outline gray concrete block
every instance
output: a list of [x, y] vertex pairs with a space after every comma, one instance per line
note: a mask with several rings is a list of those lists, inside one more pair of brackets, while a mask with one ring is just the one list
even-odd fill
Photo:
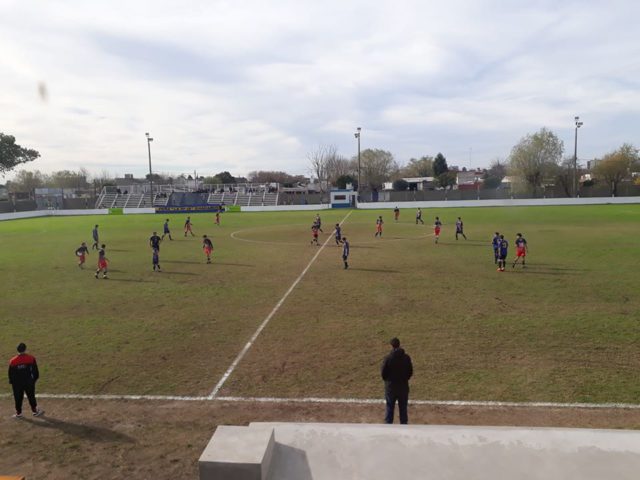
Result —
[[199, 459], [200, 480], [266, 480], [274, 450], [274, 433], [272, 427], [251, 427], [219, 426]]

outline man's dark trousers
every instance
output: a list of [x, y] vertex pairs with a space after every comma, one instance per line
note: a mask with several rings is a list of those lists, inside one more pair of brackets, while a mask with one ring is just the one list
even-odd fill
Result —
[[16, 414], [21, 414], [24, 394], [26, 394], [31, 407], [32, 411], [36, 411], [37, 405], [35, 394], [35, 385], [34, 383], [22, 385], [13, 383], [12, 385], [15, 403]]
[[386, 388], [385, 390], [386, 408], [385, 423], [389, 424], [393, 424], [395, 403], [398, 402], [399, 415], [401, 424], [408, 424], [408, 416], [407, 409], [409, 393], [409, 389], [403, 390]]

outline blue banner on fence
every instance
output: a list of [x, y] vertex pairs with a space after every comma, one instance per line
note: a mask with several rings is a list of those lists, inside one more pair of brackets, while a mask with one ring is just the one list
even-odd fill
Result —
[[224, 212], [225, 210], [224, 206], [220, 205], [189, 205], [187, 206], [174, 206], [156, 207], [156, 213], [160, 214], [183, 213], [191, 213]]

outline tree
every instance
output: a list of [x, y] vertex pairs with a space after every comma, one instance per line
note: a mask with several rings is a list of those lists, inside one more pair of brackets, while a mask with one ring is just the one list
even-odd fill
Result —
[[[397, 164], [393, 156], [390, 152], [379, 149], [367, 149], [361, 152], [361, 180], [362, 184], [367, 186], [371, 189], [377, 189], [393, 175], [397, 173], [399, 169]], [[357, 156], [355, 160], [357, 163]]]
[[6, 135], [0, 132], [0, 174], [3, 174], [11, 170], [20, 164], [32, 161], [38, 158], [41, 155], [36, 150], [24, 148], [15, 143], [15, 137], [10, 135]]
[[325, 192], [328, 181], [330, 164], [334, 162], [337, 156], [337, 147], [334, 145], [320, 145], [314, 150], [308, 153], [307, 157], [311, 168], [312, 173], [318, 180], [321, 192]]
[[632, 169], [636, 167], [640, 161], [639, 152], [637, 148], [630, 144], [625, 143], [618, 149], [604, 156], [596, 165], [593, 170], [596, 177], [603, 179], [610, 187], [611, 195], [616, 196], [618, 192], [618, 185], [624, 179], [630, 176]]
[[529, 134], [521, 139], [519, 143], [514, 146], [511, 152], [510, 159], [510, 166], [513, 173], [517, 177], [532, 190], [533, 195], [535, 196], [538, 188], [542, 186], [543, 180], [545, 176], [549, 176], [554, 173], [558, 166], [562, 157], [564, 149], [564, 144], [555, 134], [546, 128], [542, 128], [541, 130], [533, 134]]
[[436, 178], [449, 170], [446, 159], [442, 154], [443, 153], [438, 153], [435, 158], [433, 162], [433, 173]]
[[423, 156], [418, 159], [414, 158], [410, 159], [408, 164], [402, 169], [402, 175], [405, 177], [429, 177], [434, 176], [434, 161], [433, 157], [429, 156]]
[[357, 165], [348, 159], [338, 154], [337, 155], [330, 157], [327, 162], [326, 169], [326, 175], [329, 184], [334, 185], [336, 184], [338, 178], [345, 175], [350, 175], [357, 171]]
[[452, 171], [445, 171], [436, 177], [438, 185], [443, 188], [447, 188], [455, 185], [457, 180], [457, 176], [456, 172]]
[[571, 197], [573, 188], [574, 168], [574, 162], [573, 158], [565, 158], [562, 162], [557, 168], [555, 176], [555, 180], [556, 184], [560, 185], [564, 192], [567, 197]]
[[489, 169], [484, 173], [483, 178], [483, 184], [484, 188], [491, 189], [496, 189], [501, 185], [502, 181], [506, 175], [507, 171], [507, 166], [504, 162], [499, 159], [496, 159], [491, 162]]
[[36, 188], [44, 187], [45, 177], [39, 170], [33, 171], [20, 170], [15, 175], [15, 179], [7, 183], [7, 187], [10, 192], [15, 193], [28, 193], [33, 196]]
[[49, 186], [53, 188], [85, 188], [87, 185], [87, 172], [81, 170], [77, 172], [66, 170], [59, 171], [56, 171], [49, 175], [45, 182]]
[[398, 179], [394, 181], [392, 186], [394, 191], [406, 191], [409, 187], [409, 183], [403, 179]]
[[349, 175], [343, 175], [339, 177], [338, 177], [335, 183], [335, 186], [340, 189], [346, 189], [348, 184], [351, 184], [356, 190], [357, 188], [357, 179], [353, 177], [355, 176]]
[[248, 181], [252, 183], [271, 183], [290, 184], [307, 181], [306, 177], [299, 175], [291, 175], [285, 172], [279, 171], [253, 171], [248, 174]]
[[222, 171], [224, 172], [217, 173], [215, 176], [219, 178], [221, 182], [219, 183], [228, 184], [233, 184], [237, 183], [237, 179], [231, 175], [228, 171]]

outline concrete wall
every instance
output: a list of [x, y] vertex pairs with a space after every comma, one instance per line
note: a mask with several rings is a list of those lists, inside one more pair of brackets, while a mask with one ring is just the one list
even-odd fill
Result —
[[396, 203], [390, 202], [377, 202], [365, 203], [359, 202], [358, 209], [392, 209], [397, 206], [400, 208], [421, 208], [425, 209], [442, 208], [485, 207], [514, 206], [588, 205], [605, 204], [640, 204], [640, 197], [599, 197], [595, 198], [558, 198], [536, 199], [507, 199], [485, 200], [458, 200], [436, 201], [422, 201], [400, 202]]
[[49, 216], [68, 216], [91, 215], [105, 215], [109, 213], [109, 209], [82, 209], [78, 210], [39, 210], [23, 212], [4, 213], [0, 214], [0, 221]]
[[124, 208], [123, 210], [123, 214], [127, 215], [132, 214], [155, 214], [155, 208]]
[[316, 203], [315, 205], [288, 205], [266, 206], [241, 206], [241, 212], [250, 212], [273, 211], [313, 211], [329, 209], [331, 208], [330, 205], [325, 204], [321, 205]]

